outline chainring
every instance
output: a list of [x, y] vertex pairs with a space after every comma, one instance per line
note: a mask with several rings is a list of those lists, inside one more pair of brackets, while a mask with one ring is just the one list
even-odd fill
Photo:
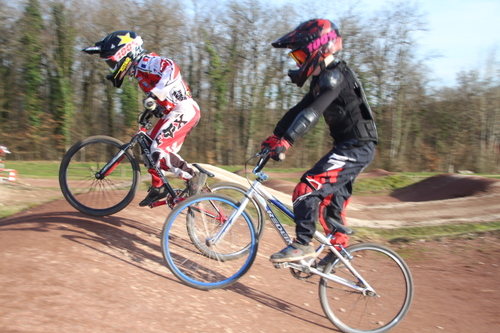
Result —
[[[168, 193], [165, 200], [166, 200], [166, 204], [167, 204], [169, 208], [173, 209], [176, 204], [176, 203], [173, 196], [169, 193]], [[181, 196], [181, 194], [185, 191], [182, 189], [174, 189], [174, 192], [176, 196], [177, 197]]]
[[305, 281], [312, 277], [315, 274], [311, 273], [306, 273], [293, 268], [290, 268], [290, 273], [291, 271], [292, 276], [301, 281]]

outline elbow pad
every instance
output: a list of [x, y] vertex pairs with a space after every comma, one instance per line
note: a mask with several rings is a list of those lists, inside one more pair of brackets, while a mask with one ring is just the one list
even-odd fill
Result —
[[306, 108], [299, 114], [291, 125], [288, 129], [283, 138], [287, 140], [290, 144], [294, 144], [296, 140], [306, 134], [309, 130], [315, 126], [318, 121], [321, 114], [316, 110], [312, 108]]

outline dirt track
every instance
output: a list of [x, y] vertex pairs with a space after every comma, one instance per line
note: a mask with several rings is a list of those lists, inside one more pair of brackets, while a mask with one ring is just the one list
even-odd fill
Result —
[[[168, 208], [139, 208], [137, 204], [145, 193], [140, 193], [128, 208], [113, 216], [104, 218], [92, 218], [76, 212], [62, 199], [33, 208], [0, 221], [0, 332], [298, 332], [328, 332], [336, 330], [323, 314], [319, 303], [316, 284], [298, 281], [286, 270], [275, 270], [268, 261], [268, 256], [283, 247], [273, 229], [267, 228], [254, 266], [238, 283], [224, 290], [201, 292], [182, 285], [163, 265], [158, 237]], [[393, 332], [494, 332], [499, 330], [500, 291], [497, 287], [500, 261], [500, 242], [496, 236], [473, 237], [461, 241], [421, 242], [397, 247], [409, 264], [416, 284], [415, 299], [409, 314]], [[496, 185], [469, 197], [426, 202], [403, 202], [393, 197], [354, 197], [348, 215], [351, 226], [373, 222], [386, 224], [395, 223], [413, 224], [436, 223], [499, 221], [500, 197]], [[18, 187], [0, 185], [0, 203], [11, 204], [31, 198], [33, 202], [60, 195], [53, 183], [37, 183], [32, 186]]]

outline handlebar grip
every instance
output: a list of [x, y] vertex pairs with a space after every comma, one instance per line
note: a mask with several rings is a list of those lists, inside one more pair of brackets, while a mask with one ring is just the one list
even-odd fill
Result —
[[[269, 148], [265, 148], [259, 153], [255, 156], [260, 156], [260, 157], [253, 171], [253, 173], [257, 173], [261, 171], [267, 163], [271, 157]], [[279, 153], [278, 156], [279, 161], [283, 161], [286, 157], [286, 153]]]
[[150, 110], [154, 110], [156, 107], [156, 102], [152, 100], [150, 101], [146, 101], [144, 105], [146, 109]]

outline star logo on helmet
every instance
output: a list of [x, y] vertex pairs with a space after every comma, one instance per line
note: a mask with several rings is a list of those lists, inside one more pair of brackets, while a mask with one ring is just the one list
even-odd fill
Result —
[[125, 34], [127, 35], [122, 36], [118, 36], [120, 39], [120, 44], [119, 42], [118, 46], [120, 45], [129, 43], [133, 41], [134, 39], [130, 37], [130, 33]]

